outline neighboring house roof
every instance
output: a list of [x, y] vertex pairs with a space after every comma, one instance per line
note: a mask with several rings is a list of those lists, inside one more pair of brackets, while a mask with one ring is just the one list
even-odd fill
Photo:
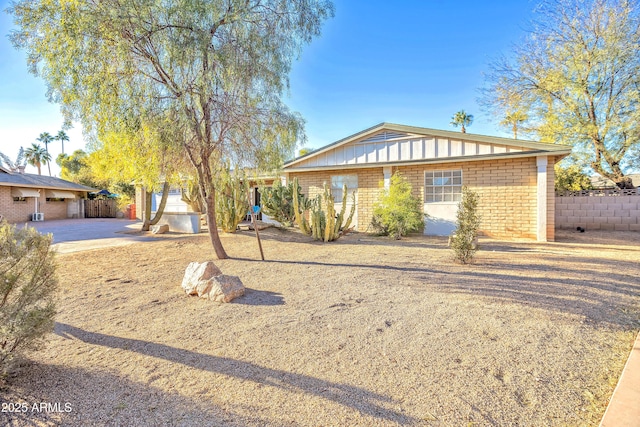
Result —
[[[615, 183], [611, 180], [607, 178], [598, 175], [590, 177], [591, 184], [595, 189], [599, 189], [614, 188], [616, 187]], [[640, 174], [631, 174], [627, 175], [632, 181], [632, 185], [635, 187], [640, 187]]]
[[98, 190], [83, 185], [67, 181], [59, 178], [39, 175], [14, 172], [10, 172], [3, 168], [0, 174], [0, 186], [6, 186], [32, 188], [52, 189], [78, 191], [85, 191], [89, 192]]
[[324, 169], [369, 167], [432, 163], [439, 163], [500, 158], [528, 157], [542, 155], [555, 155], [564, 157], [572, 152], [569, 146], [514, 139], [432, 129], [388, 123], [382, 123], [284, 163], [284, 170], [288, 172]]

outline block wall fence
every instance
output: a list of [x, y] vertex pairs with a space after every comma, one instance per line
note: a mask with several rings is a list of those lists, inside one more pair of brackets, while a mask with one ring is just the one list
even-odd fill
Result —
[[573, 229], [577, 227], [582, 227], [588, 230], [635, 231], [640, 231], [640, 189], [633, 189], [629, 190], [595, 190], [557, 194], [555, 198], [556, 212], [555, 224], [558, 229]]

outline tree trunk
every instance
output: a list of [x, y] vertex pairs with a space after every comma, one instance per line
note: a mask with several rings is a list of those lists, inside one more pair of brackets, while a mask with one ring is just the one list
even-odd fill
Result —
[[211, 242], [218, 259], [225, 259], [229, 258], [221, 242], [217, 228], [215, 204], [215, 189], [212, 187], [209, 193], [205, 198], [207, 223]]
[[170, 188], [170, 184], [165, 181], [163, 185], [161, 200], [155, 215], [151, 219], [151, 208], [152, 202], [153, 192], [145, 190], [145, 209], [143, 217], [143, 223], [141, 231], [149, 231], [151, 226], [157, 224], [161, 218], [165, 208]]
[[634, 186], [631, 178], [627, 176], [625, 176], [618, 178], [620, 179], [614, 183], [621, 189], [632, 189], [636, 188]]
[[143, 218], [143, 223], [141, 231], [149, 231], [150, 227], [151, 206], [152, 204], [152, 193], [145, 188], [145, 200]]
[[169, 182], [165, 181], [163, 185], [161, 200], [155, 215], [150, 221], [150, 225], [156, 225], [161, 218], [165, 208], [170, 188]]

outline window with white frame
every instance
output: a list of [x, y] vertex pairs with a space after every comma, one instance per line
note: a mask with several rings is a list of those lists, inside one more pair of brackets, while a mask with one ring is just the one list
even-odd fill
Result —
[[450, 170], [446, 171], [425, 171], [425, 203], [448, 202], [457, 202], [461, 201], [462, 195], [462, 170]]
[[331, 177], [331, 192], [333, 196], [336, 203], [342, 203], [343, 195], [343, 187], [345, 183], [347, 186], [347, 201], [351, 203], [351, 195], [358, 189], [358, 183], [357, 174], [351, 175], [337, 175]]

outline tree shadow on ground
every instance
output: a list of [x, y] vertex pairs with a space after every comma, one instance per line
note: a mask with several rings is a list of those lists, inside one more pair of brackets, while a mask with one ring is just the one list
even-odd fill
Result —
[[[325, 268], [343, 268], [349, 271], [360, 269], [364, 271], [393, 271], [401, 274], [405, 284], [414, 280], [417, 287], [425, 284], [434, 285], [435, 290], [449, 293], [466, 294], [476, 297], [505, 300], [524, 305], [564, 313], [572, 313], [584, 316], [592, 322], [609, 324], [624, 328], [637, 328], [640, 320], [640, 312], [637, 308], [640, 297], [640, 282], [633, 275], [609, 273], [605, 275], [595, 269], [591, 271], [585, 268], [584, 262], [574, 264], [573, 268], [556, 267], [548, 265], [527, 264], [495, 263], [488, 265], [453, 266], [448, 268], [417, 267], [413, 264], [406, 265], [402, 263], [390, 264], [393, 260], [383, 263], [371, 264], [344, 262], [302, 261], [294, 260], [273, 260], [259, 261], [242, 258], [235, 259], [244, 262], [264, 262], [276, 264], [289, 264], [319, 266]], [[628, 266], [640, 273], [640, 268], [637, 264], [629, 262]], [[538, 274], [527, 274], [531, 271]]]
[[[117, 375], [107, 372], [53, 364], [31, 363], [22, 372], [12, 377], [8, 388], [0, 391], [0, 398], [3, 402], [26, 403], [28, 409], [10, 413], [0, 411], [0, 425], [13, 427], [48, 426], [88, 426], [111, 425], [115, 426], [138, 425], [195, 425], [241, 427], [251, 425], [266, 425], [277, 423], [277, 420], [261, 419], [253, 414], [235, 413], [228, 408], [223, 408], [210, 401], [202, 402], [174, 391], [168, 391], [154, 386], [128, 380], [124, 375]], [[32, 409], [34, 404], [39, 408], [41, 403], [54, 405], [48, 410]]]
[[78, 339], [86, 343], [131, 351], [144, 355], [177, 363], [193, 368], [216, 373], [268, 386], [298, 391], [330, 400], [374, 418], [406, 425], [415, 422], [412, 417], [385, 407], [395, 403], [391, 398], [362, 388], [324, 380], [313, 377], [265, 367], [249, 362], [223, 357], [209, 355], [147, 341], [125, 338], [88, 331], [63, 323], [56, 322], [55, 333], [64, 338]]

